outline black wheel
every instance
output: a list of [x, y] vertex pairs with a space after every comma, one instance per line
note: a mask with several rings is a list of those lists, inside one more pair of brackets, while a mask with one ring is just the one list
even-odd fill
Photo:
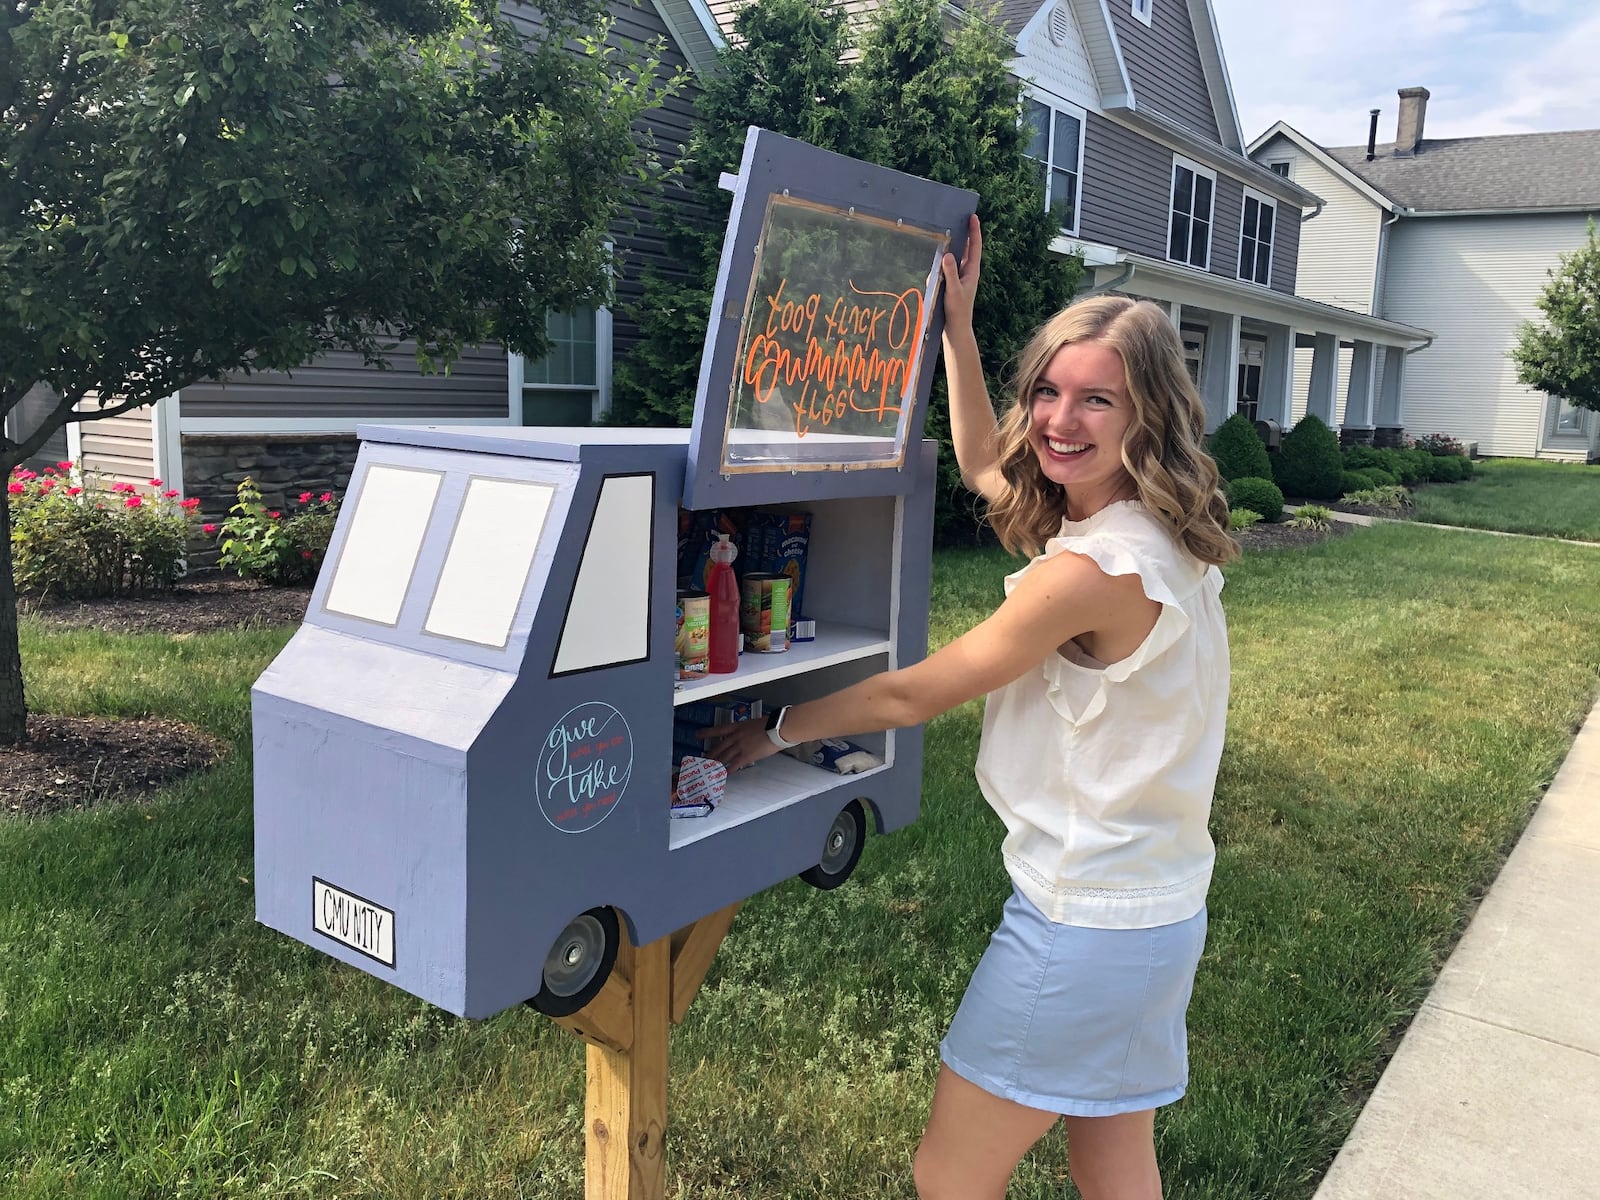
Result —
[[818, 864], [802, 872], [799, 877], [820, 890], [832, 890], [849, 878], [860, 859], [866, 838], [867, 825], [865, 812], [860, 800], [853, 800], [837, 813], [826, 837], [822, 857]]
[[568, 924], [555, 941], [544, 962], [540, 991], [527, 1003], [539, 1012], [552, 1016], [568, 1016], [582, 1009], [601, 991], [613, 968], [619, 947], [620, 927], [616, 911], [608, 906], [587, 910]]

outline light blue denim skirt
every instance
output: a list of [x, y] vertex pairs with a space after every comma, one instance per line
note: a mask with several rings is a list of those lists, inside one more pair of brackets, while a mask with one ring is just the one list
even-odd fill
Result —
[[1074, 1116], [1104, 1116], [1145, 1110], [1176, 1101], [1183, 1095], [1188, 1077], [1185, 1017], [1206, 933], [1206, 910], [1182, 922], [1146, 929], [1101, 929], [1055, 924], [1015, 890], [979, 963], [941, 1047], [942, 1061], [956, 1074], [993, 1094], [1036, 1109]]

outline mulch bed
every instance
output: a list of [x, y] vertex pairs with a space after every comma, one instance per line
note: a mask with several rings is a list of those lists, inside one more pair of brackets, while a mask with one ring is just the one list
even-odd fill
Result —
[[1276, 550], [1310, 545], [1346, 535], [1351, 531], [1351, 526], [1334, 520], [1324, 529], [1293, 527], [1286, 520], [1276, 523], [1262, 522], [1234, 532], [1234, 536], [1245, 551]]
[[[0, 747], [0, 816], [42, 816], [110, 802], [137, 802], [188, 774], [212, 766], [227, 750], [225, 743], [190, 725], [163, 719], [29, 714], [27, 742], [17, 747]], [[158, 633], [181, 638], [203, 633], [299, 623], [307, 611], [309, 587], [276, 587], [214, 574], [183, 581], [174, 590], [140, 597], [51, 602], [24, 596], [18, 610], [52, 629], [89, 628], [118, 633]]]

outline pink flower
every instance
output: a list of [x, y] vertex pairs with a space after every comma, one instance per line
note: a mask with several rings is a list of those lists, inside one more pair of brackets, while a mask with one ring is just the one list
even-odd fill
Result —
[[70, 486], [66, 489], [68, 496], [76, 496], [80, 494], [83, 489], [77, 486]]
[[180, 502], [180, 507], [191, 511], [199, 507], [200, 501], [198, 497], [191, 497]]
[[73, 463], [69, 461], [63, 461], [56, 464], [58, 469], [64, 472], [70, 472], [73, 468]]
[[313, 494], [309, 491], [300, 494], [297, 501], [302, 504], [306, 504], [311, 501]]
[[203, 525], [203, 532], [207, 534], [215, 534], [217, 527], [214, 523], [208, 523]]
[[127, 497], [124, 501], [125, 508], [136, 508], [142, 506], [142, 499], [136, 495]]
[[161, 488], [163, 485], [163, 481], [159, 478], [153, 478], [149, 480], [149, 485], [154, 488]]
[[8, 493], [13, 494], [21, 494], [26, 490], [24, 484], [20, 482], [12, 482], [8, 484]]
[[134, 485], [124, 482], [119, 482], [114, 484], [111, 490], [120, 493], [131, 493], [135, 491]]
[[53, 467], [45, 467], [43, 471], [43, 475], [50, 476], [56, 474], [56, 469]]
[[40, 482], [40, 488], [41, 492], [48, 493], [55, 485], [55, 480], [47, 477]]
[[319, 498], [322, 503], [331, 503], [334, 498], [332, 492], [324, 492]]
[[269, 511], [268, 514], [269, 518], [276, 520], [281, 517], [281, 511]]
[[308, 560], [312, 558], [313, 556], [312, 552], [308, 550], [302, 550], [302, 558]]
[[181, 494], [175, 489], [171, 489], [162, 492], [163, 497], [171, 499], [179, 496]]
[[23, 481], [29, 481], [38, 477], [36, 473], [28, 469], [19, 467], [13, 473], [16, 478]]

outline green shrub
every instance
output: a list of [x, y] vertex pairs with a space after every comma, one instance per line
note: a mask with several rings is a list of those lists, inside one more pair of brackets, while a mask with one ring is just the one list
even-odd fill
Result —
[[1399, 473], [1375, 467], [1364, 469], [1360, 473], [1372, 479], [1375, 486], [1398, 486], [1403, 482]]
[[1400, 512], [1411, 506], [1410, 493], [1403, 487], [1383, 487], [1359, 491], [1345, 495], [1341, 500], [1345, 503], [1378, 509], [1382, 511]]
[[1462, 480], [1470, 479], [1473, 475], [1475, 471], [1475, 466], [1474, 461], [1470, 458], [1463, 456], [1458, 461]]
[[1230, 508], [1243, 508], [1260, 514], [1263, 521], [1276, 522], [1282, 517], [1283, 493], [1276, 484], [1266, 478], [1249, 477], [1227, 482], [1226, 491]]
[[1367, 445], [1358, 443], [1342, 449], [1341, 454], [1346, 470], [1356, 471], [1371, 468], [1389, 468], [1388, 451]]
[[1259, 522], [1263, 519], [1261, 514], [1246, 508], [1232, 508], [1229, 512], [1229, 530], [1234, 531], [1239, 531]]
[[1208, 448], [1224, 481], [1246, 478], [1268, 478], [1272, 473], [1270, 457], [1252, 422], [1242, 414], [1236, 413], [1223, 422], [1210, 438]]
[[1429, 479], [1433, 482], [1446, 483], [1460, 482], [1462, 478], [1462, 465], [1466, 460], [1462, 457], [1450, 455], [1433, 456], [1430, 465]]
[[37, 472], [17, 466], [8, 478], [14, 580], [19, 590], [55, 597], [115, 597], [171, 588], [185, 572], [185, 555], [198, 499], [180, 500], [178, 491], [164, 488], [161, 479], [151, 479], [148, 493], [122, 481], [104, 489], [96, 472], [86, 478], [68, 461]]
[[1332, 519], [1331, 511], [1325, 506], [1310, 504], [1300, 506], [1288, 523], [1294, 528], [1325, 529], [1330, 527]]
[[1401, 466], [1400, 475], [1402, 484], [1409, 486], [1421, 482], [1427, 482], [1431, 479], [1432, 465], [1435, 457], [1424, 450], [1409, 448], [1395, 452]]
[[1275, 481], [1285, 494], [1317, 499], [1335, 499], [1339, 494], [1344, 470], [1336, 435], [1319, 417], [1308, 414], [1285, 436], [1273, 463]]
[[204, 531], [219, 536], [221, 552], [219, 565], [247, 578], [257, 578], [272, 584], [295, 584], [314, 577], [324, 558], [338, 513], [338, 503], [333, 493], [301, 492], [297, 501], [300, 509], [286, 516], [279, 510], [269, 510], [262, 501], [260, 490], [249, 477], [238, 485], [237, 500], [221, 527], [206, 524]]
[[1340, 489], [1341, 494], [1383, 486], [1390, 481], [1386, 472], [1369, 469], [1370, 470], [1347, 470], [1342, 473]]

